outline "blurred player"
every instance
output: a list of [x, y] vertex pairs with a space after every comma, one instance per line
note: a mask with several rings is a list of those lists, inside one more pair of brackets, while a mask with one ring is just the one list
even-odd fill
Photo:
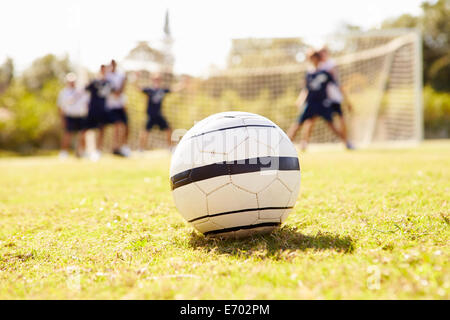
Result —
[[94, 155], [91, 155], [95, 158], [98, 158], [100, 155], [100, 150], [102, 149], [103, 145], [104, 130], [106, 125], [108, 124], [108, 116], [105, 105], [106, 103], [106, 99], [108, 96], [110, 91], [110, 87], [109, 83], [106, 79], [106, 65], [101, 65], [99, 73], [97, 78], [90, 82], [86, 88], [86, 90], [90, 93], [89, 110], [86, 123], [86, 129], [98, 129], [98, 133], [97, 137], [96, 146], [97, 150], [96, 150]]
[[172, 134], [172, 130], [169, 125], [167, 121], [163, 115], [161, 111], [163, 101], [166, 95], [171, 92], [178, 92], [184, 88], [184, 84], [182, 83], [171, 91], [169, 88], [162, 88], [162, 79], [160, 74], [155, 74], [152, 79], [152, 87], [139, 88], [142, 92], [148, 96], [147, 109], [147, 114], [148, 118], [146, 123], [145, 130], [141, 132], [140, 143], [140, 149], [141, 151], [145, 149], [148, 142], [148, 138], [150, 130], [156, 125], [161, 130], [166, 132], [166, 140], [169, 147], [172, 146], [171, 136]]
[[345, 142], [348, 147], [347, 139], [345, 135], [335, 127], [332, 121], [332, 111], [326, 90], [329, 83], [336, 83], [332, 75], [325, 71], [318, 68], [321, 61], [320, 53], [316, 51], [312, 51], [308, 55], [309, 60], [312, 64], [314, 68], [312, 71], [308, 71], [306, 75], [306, 85], [300, 93], [296, 103], [299, 108], [306, 104], [303, 112], [299, 118], [297, 123], [295, 123], [289, 128], [288, 133], [289, 138], [293, 140], [297, 132], [304, 126], [306, 131], [304, 138], [302, 141], [302, 150], [306, 149], [313, 126], [314, 122], [318, 117], [322, 117], [327, 123], [331, 130]]
[[[332, 75], [336, 83], [329, 83], [327, 87], [327, 96], [331, 103], [330, 108], [331, 106], [332, 113], [337, 115], [339, 120], [341, 130], [343, 135], [347, 137], [347, 130], [345, 121], [343, 117], [342, 108], [341, 106], [344, 99], [345, 98], [347, 108], [350, 113], [353, 109], [349, 99], [348, 98], [343, 89], [339, 84], [338, 79], [338, 75], [335, 62], [329, 57], [329, 52], [326, 45], [319, 50], [321, 61], [319, 65], [319, 69], [327, 72]], [[347, 149], [354, 149], [350, 142], [347, 142]]]
[[57, 104], [59, 108], [62, 121], [64, 125], [64, 131], [62, 136], [60, 157], [65, 159], [68, 155], [68, 151], [73, 134], [77, 134], [76, 152], [76, 156], [80, 157], [83, 155], [85, 147], [85, 142], [84, 138], [86, 117], [88, 112], [88, 96], [84, 90], [80, 90], [76, 88], [76, 75], [73, 73], [68, 73], [65, 78], [66, 85], [59, 93]]
[[109, 83], [111, 87], [111, 90], [106, 100], [106, 108], [108, 111], [109, 122], [114, 125], [114, 138], [113, 153], [117, 155], [126, 157], [130, 155], [130, 150], [127, 145], [128, 135], [128, 119], [126, 109], [126, 97], [123, 92], [126, 82], [126, 76], [117, 70], [117, 64], [115, 60], [112, 59], [109, 70], [106, 75], [106, 79]]

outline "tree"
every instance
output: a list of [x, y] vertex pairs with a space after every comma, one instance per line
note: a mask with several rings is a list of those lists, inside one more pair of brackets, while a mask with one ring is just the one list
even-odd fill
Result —
[[385, 29], [400, 28], [414, 28], [418, 27], [419, 22], [419, 18], [411, 15], [409, 14], [404, 14], [400, 16], [395, 18], [389, 18], [382, 22], [381, 28]]
[[258, 39], [248, 38], [250, 39], [237, 39], [233, 40], [231, 49], [228, 58], [228, 69], [236, 69], [260, 67], [266, 68], [272, 66], [277, 66], [298, 64], [304, 56], [307, 46], [300, 38]]
[[59, 137], [60, 123], [56, 103], [57, 97], [62, 85], [62, 80], [66, 73], [70, 71], [70, 64], [67, 57], [59, 58], [50, 54], [35, 60], [27, 70], [19, 77], [12, 79], [13, 69], [12, 59], [7, 60], [0, 68], [0, 84], [3, 80], [8, 84], [0, 95], [0, 110], [7, 115], [0, 123], [0, 148], [4, 148], [16, 150], [23, 152], [28, 152], [38, 147], [49, 146], [56, 147]]
[[440, 0], [433, 4], [426, 2], [422, 4], [424, 14], [421, 22], [424, 35], [424, 55], [425, 81], [429, 82], [436, 90], [445, 91], [450, 91], [450, 18], [450, 2], [447, 0]]
[[47, 55], [33, 61], [31, 66], [23, 72], [23, 76], [22, 77], [25, 84], [29, 89], [34, 90], [38, 90], [42, 89], [46, 82], [51, 80], [56, 79], [63, 81], [64, 77], [67, 73], [71, 71], [70, 63], [68, 57], [59, 58], [52, 54]]
[[450, 82], [447, 80], [450, 79], [450, 18], [450, 2], [447, 0], [439, 0], [434, 3], [430, 2], [422, 2], [423, 13], [417, 17], [407, 14], [402, 15], [398, 17], [385, 20], [382, 24], [382, 28], [417, 28], [421, 30], [423, 35], [423, 66], [424, 82], [433, 86], [436, 90], [445, 91], [450, 91]]
[[12, 59], [8, 57], [5, 61], [0, 67], [0, 93], [2, 93], [10, 84], [13, 78], [14, 72], [14, 66], [13, 61]]

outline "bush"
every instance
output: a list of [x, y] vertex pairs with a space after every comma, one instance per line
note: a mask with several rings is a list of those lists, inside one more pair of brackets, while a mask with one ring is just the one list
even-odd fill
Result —
[[29, 152], [36, 148], [56, 148], [59, 140], [60, 125], [56, 102], [59, 91], [61, 88], [61, 83], [56, 79], [52, 79], [45, 82], [41, 90], [38, 91], [30, 90], [20, 81], [14, 81], [0, 97], [0, 106], [9, 111], [13, 116], [0, 123], [0, 148], [13, 150], [23, 152]]
[[423, 91], [424, 105], [424, 116], [425, 138], [450, 138], [450, 93], [446, 92], [437, 92], [429, 86], [426, 86]]

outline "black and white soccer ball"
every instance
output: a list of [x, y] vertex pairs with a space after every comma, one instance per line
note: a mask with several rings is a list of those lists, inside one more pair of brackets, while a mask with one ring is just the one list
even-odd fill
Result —
[[199, 122], [186, 133], [178, 144], [171, 161], [170, 174], [172, 191], [176, 206], [183, 217], [200, 232], [207, 235], [242, 237], [258, 233], [269, 232], [280, 226], [285, 220], [295, 204], [299, 193], [300, 183], [300, 167], [297, 152], [287, 135], [274, 123], [266, 118], [256, 114], [241, 112], [225, 112], [212, 115]]

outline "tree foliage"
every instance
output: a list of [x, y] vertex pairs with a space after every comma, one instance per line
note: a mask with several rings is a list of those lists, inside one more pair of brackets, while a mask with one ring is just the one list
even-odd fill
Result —
[[423, 35], [423, 63], [424, 67], [423, 72], [425, 84], [430, 84], [435, 90], [450, 92], [450, 18], [450, 1], [446, 0], [439, 0], [435, 2], [422, 2], [422, 14], [416, 17], [408, 14], [405, 14], [395, 18], [388, 19], [382, 23], [382, 28], [416, 28], [420, 29]]
[[33, 61], [30, 67], [23, 72], [22, 78], [27, 88], [33, 90], [39, 90], [43, 88], [47, 81], [55, 79], [62, 81], [64, 77], [67, 73], [71, 71], [70, 63], [68, 56], [61, 58], [59, 58], [53, 54], [49, 54], [44, 56]]
[[13, 78], [13, 62], [9, 58], [0, 68], [0, 83], [7, 83], [0, 95], [0, 109], [7, 111], [8, 117], [0, 120], [0, 148], [14, 149], [23, 152], [29, 152], [36, 148], [48, 147], [55, 148], [58, 144], [60, 125], [56, 102], [58, 94], [63, 85], [62, 80], [65, 74], [71, 70], [69, 61], [67, 57], [61, 58], [49, 54], [34, 61], [29, 68], [25, 70], [20, 77]]
[[228, 69], [236, 69], [274, 66], [298, 64], [304, 58], [304, 54], [307, 48], [307, 46], [300, 38], [260, 39], [247, 38], [249, 39], [237, 39], [233, 40], [231, 49], [228, 58]]
[[28, 89], [22, 81], [13, 81], [3, 94], [0, 97], [0, 106], [11, 112], [12, 117], [6, 121], [0, 123], [0, 148], [15, 149], [19, 151], [27, 152], [36, 147], [56, 147], [59, 138], [60, 126], [56, 103], [58, 93], [62, 86], [59, 80], [55, 79], [47, 80], [40, 91], [35, 91]]
[[7, 58], [4, 63], [0, 66], [0, 93], [1, 93], [8, 87], [12, 80], [14, 75], [14, 66], [13, 61], [11, 58]]

